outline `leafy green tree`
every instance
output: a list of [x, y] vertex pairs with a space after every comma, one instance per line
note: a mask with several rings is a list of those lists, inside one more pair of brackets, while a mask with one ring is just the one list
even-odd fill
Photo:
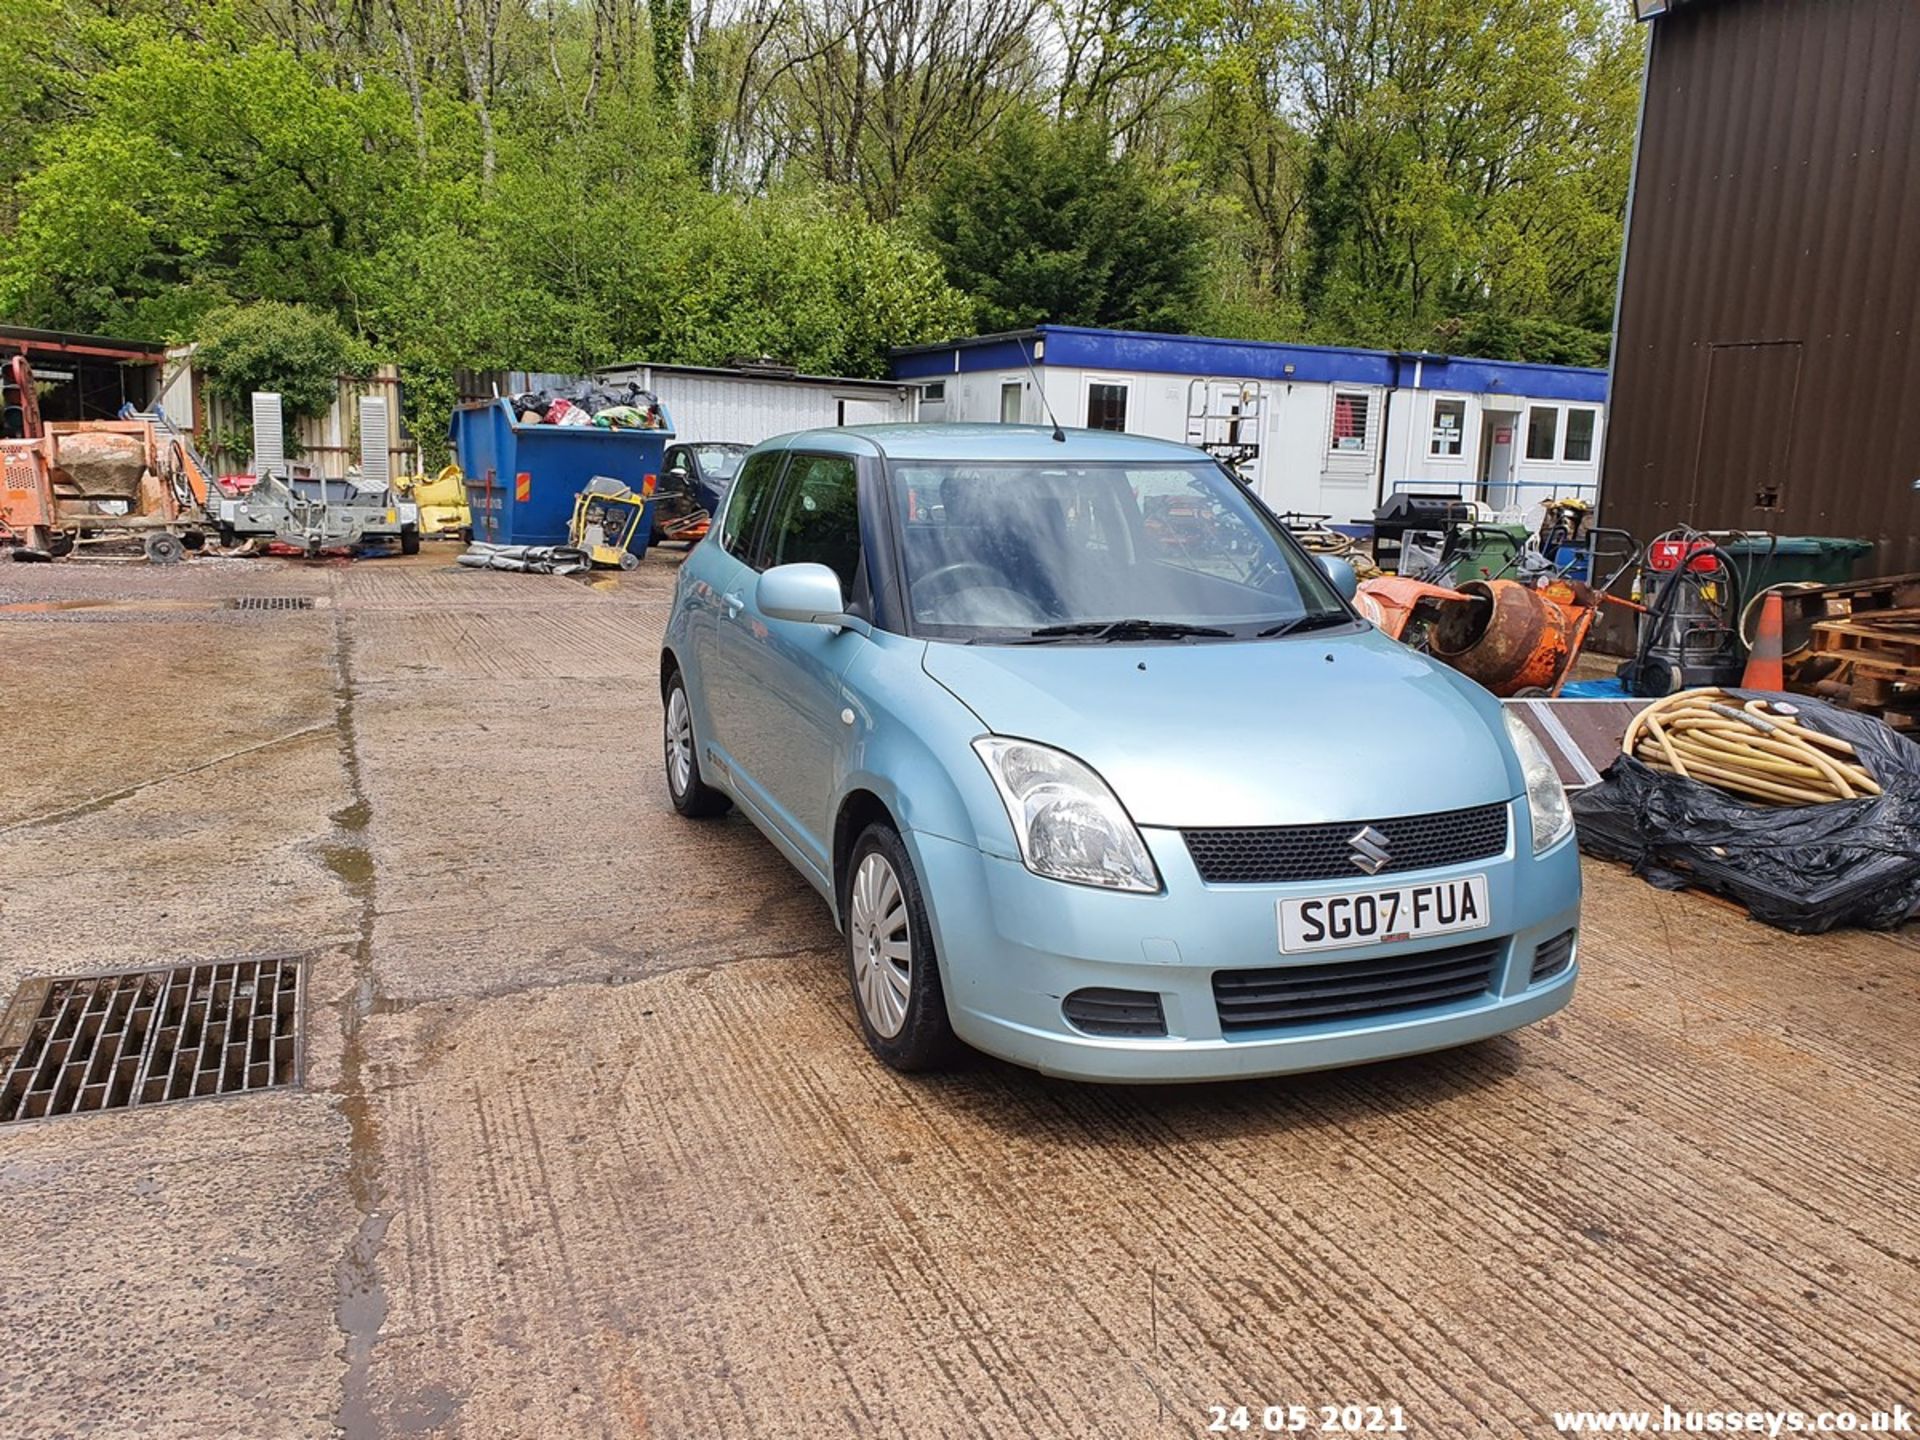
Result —
[[630, 357], [709, 362], [764, 351], [816, 370], [882, 374], [888, 345], [1040, 319], [1580, 360], [1605, 355], [1639, 70], [1638, 35], [1607, 0], [867, 0], [514, 4], [493, 0], [0, 0], [0, 319], [186, 340], [210, 313], [257, 302], [305, 305], [406, 369], [418, 431], [430, 437], [459, 367], [569, 369]]
[[988, 329], [1010, 329], [1041, 321], [1155, 330], [1191, 329], [1200, 306], [1206, 233], [1189, 197], [1126, 156], [1113, 154], [1103, 131], [1083, 124], [1052, 125], [1030, 116], [1006, 124], [981, 156], [958, 160], [931, 198], [925, 224], [951, 283], [974, 299], [977, 323]]
[[233, 15], [221, 13], [205, 37], [138, 38], [80, 89], [83, 114], [44, 137], [40, 166], [17, 187], [18, 218], [0, 253], [0, 312], [30, 314], [48, 324], [184, 338], [200, 315], [221, 304], [258, 298], [308, 302], [350, 315], [357, 302], [354, 267], [400, 220], [413, 171], [404, 100], [392, 87], [376, 83], [357, 90], [336, 89], [284, 46], [246, 39]]

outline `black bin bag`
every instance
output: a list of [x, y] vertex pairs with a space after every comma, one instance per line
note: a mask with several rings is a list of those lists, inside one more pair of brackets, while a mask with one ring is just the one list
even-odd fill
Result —
[[1704, 888], [1735, 900], [1761, 921], [1795, 933], [1818, 933], [1846, 925], [1882, 929], [1896, 927], [1920, 908], [1920, 747], [1873, 717], [1800, 697], [1730, 689], [1728, 702], [1737, 705], [1756, 698], [1793, 706], [1795, 718], [1810, 729], [1851, 743], [1858, 760], [1884, 791], [1877, 797], [1800, 806], [1765, 805], [1652, 768], [1624, 753], [1605, 770], [1601, 783], [1575, 797], [1573, 804], [1580, 847], [1589, 854], [1627, 862], [1648, 882], [1665, 889]]

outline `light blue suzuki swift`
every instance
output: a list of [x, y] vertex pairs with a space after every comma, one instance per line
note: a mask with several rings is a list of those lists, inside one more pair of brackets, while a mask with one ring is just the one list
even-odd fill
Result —
[[713, 530], [682, 565], [661, 659], [667, 789], [682, 815], [707, 818], [736, 804], [828, 901], [844, 934], [853, 999], [871, 1050], [902, 1071], [936, 1067], [960, 1042], [1051, 1074], [1105, 1081], [1201, 1080], [1310, 1070], [1456, 1046], [1521, 1027], [1566, 1005], [1574, 989], [1580, 880], [1567, 797], [1539, 743], [1474, 683], [1376, 632], [1350, 608], [1352, 569], [1312, 558], [1216, 462], [1193, 449], [1127, 435], [1013, 426], [912, 425], [811, 431], [763, 443], [746, 458]]

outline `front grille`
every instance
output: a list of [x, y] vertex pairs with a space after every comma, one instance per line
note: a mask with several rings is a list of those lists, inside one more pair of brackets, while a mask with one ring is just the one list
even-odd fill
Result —
[[1571, 929], [1540, 944], [1535, 949], [1529, 984], [1538, 984], [1566, 970], [1571, 962], [1577, 932]]
[[1166, 1029], [1160, 996], [1153, 992], [1094, 987], [1071, 992], [1061, 1006], [1067, 1021], [1086, 1034], [1104, 1036], [1165, 1036]]
[[1208, 884], [1267, 884], [1365, 877], [1369, 873], [1352, 862], [1353, 838], [1368, 827], [1382, 836], [1390, 858], [1374, 873], [1382, 875], [1442, 867], [1496, 856], [1505, 851], [1509, 818], [1505, 803], [1467, 809], [1416, 816], [1296, 826], [1185, 830], [1183, 834], [1201, 879]]
[[1308, 965], [1216, 972], [1212, 979], [1222, 1033], [1322, 1024], [1342, 1019], [1368, 1019], [1451, 1003], [1487, 992], [1492, 986], [1505, 941], [1486, 941], [1407, 955]]

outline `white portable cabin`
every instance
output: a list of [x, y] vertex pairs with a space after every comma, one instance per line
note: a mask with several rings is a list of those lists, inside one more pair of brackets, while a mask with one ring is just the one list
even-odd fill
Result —
[[749, 444], [794, 431], [844, 425], [904, 422], [914, 420], [920, 390], [898, 381], [806, 375], [768, 367], [713, 368], [641, 363], [612, 366], [595, 372], [594, 380], [615, 383], [634, 382], [657, 395], [673, 420], [676, 440], [684, 442], [736, 442]]
[[1328, 517], [1336, 524], [1369, 520], [1384, 497], [1397, 489], [1432, 490], [1484, 501], [1491, 511], [1515, 513], [1546, 497], [1597, 496], [1606, 382], [1604, 370], [1420, 354], [1042, 325], [1030, 330], [899, 349], [892, 352], [892, 375], [919, 387], [920, 420], [1046, 423], [1049, 404], [1062, 425], [1118, 430], [1193, 444], [1233, 462], [1273, 510]]

